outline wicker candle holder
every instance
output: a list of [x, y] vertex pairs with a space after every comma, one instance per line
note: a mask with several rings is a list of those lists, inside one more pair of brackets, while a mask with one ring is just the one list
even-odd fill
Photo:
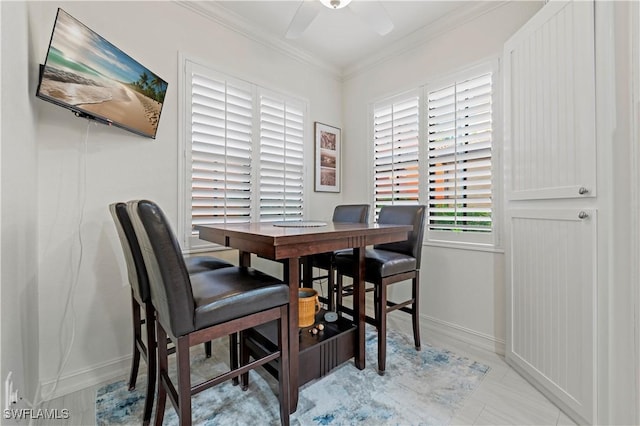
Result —
[[310, 288], [301, 288], [298, 293], [299, 319], [299, 326], [300, 328], [312, 326], [315, 322], [315, 315], [320, 311], [320, 305], [317, 291]]

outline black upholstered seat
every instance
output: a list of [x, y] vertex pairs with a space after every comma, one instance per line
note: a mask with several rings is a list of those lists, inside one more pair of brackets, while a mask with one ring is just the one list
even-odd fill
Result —
[[288, 287], [282, 284], [279, 280], [252, 268], [232, 267], [202, 273], [191, 276], [191, 285], [195, 304], [194, 317], [194, 329], [221, 323], [273, 307], [288, 303], [289, 294]]
[[[410, 233], [407, 240], [400, 242], [379, 244], [365, 250], [365, 282], [374, 284], [374, 317], [366, 317], [367, 322], [376, 326], [378, 333], [378, 372], [383, 375], [386, 368], [386, 315], [395, 310], [399, 310], [412, 314], [412, 320], [415, 346], [418, 351], [421, 347], [419, 329], [419, 281], [421, 253], [424, 231], [426, 206], [383, 206], [379, 213], [378, 224], [391, 224], [412, 225], [413, 229]], [[342, 305], [342, 296], [352, 294], [343, 287], [343, 275], [352, 276], [354, 258], [353, 249], [335, 251], [334, 256], [338, 277], [336, 288], [336, 294], [338, 309], [353, 314], [351, 310]], [[411, 298], [403, 302], [392, 302], [387, 300], [387, 286], [411, 279]]]
[[[143, 411], [143, 424], [149, 424], [152, 410], [156, 376], [156, 350], [157, 344], [154, 323], [155, 312], [151, 300], [147, 272], [137, 239], [125, 203], [121, 202], [111, 203], [109, 207], [119, 237], [127, 268], [128, 279], [131, 289], [133, 340], [133, 350], [132, 363], [129, 381], [129, 390], [135, 389], [139, 367], [140, 359], [144, 359], [148, 364], [147, 387], [145, 403]], [[184, 259], [188, 274], [194, 274], [233, 266], [230, 262], [211, 256], [197, 256]], [[207, 356], [211, 356], [211, 347], [210, 342], [205, 342], [205, 351]], [[142, 336], [142, 327], [146, 323], [146, 343]]]
[[232, 264], [224, 260], [211, 256], [195, 256], [193, 257], [185, 257], [185, 264], [188, 272], [191, 274], [208, 271], [230, 266], [234, 266]]
[[[155, 423], [161, 425], [163, 418], [167, 392], [178, 414], [180, 425], [191, 424], [191, 395], [246, 373], [252, 369], [278, 359], [280, 414], [282, 424], [289, 425], [290, 398], [289, 391], [288, 312], [289, 287], [277, 279], [251, 268], [241, 267], [226, 268], [189, 275], [177, 241], [161, 209], [153, 201], [129, 201], [127, 208], [132, 220], [148, 272], [152, 303], [156, 310], [156, 325], [158, 336], [158, 392]], [[194, 345], [234, 333], [244, 334], [244, 330], [276, 320], [278, 327], [278, 350], [239, 368], [232, 363], [231, 370], [193, 386], [191, 382], [189, 348]], [[177, 386], [173, 383], [168, 370], [167, 347], [167, 335], [175, 345], [177, 372]]]
[[[327, 252], [310, 256], [310, 262], [307, 264], [315, 268], [327, 270], [327, 275], [314, 278], [321, 279], [327, 278], [328, 296], [320, 299], [328, 305], [329, 310], [334, 310], [334, 299], [333, 294], [335, 286], [335, 277], [334, 252]], [[339, 205], [334, 208], [332, 222], [337, 223], [367, 223], [369, 215], [369, 210], [370, 206], [367, 204], [354, 204], [350, 205]]]
[[[365, 252], [366, 263], [365, 276], [365, 280], [369, 282], [375, 282], [383, 278], [409, 271], [415, 270], [417, 262], [414, 257], [391, 251], [380, 249], [367, 249]], [[342, 261], [338, 255], [336, 262]]]

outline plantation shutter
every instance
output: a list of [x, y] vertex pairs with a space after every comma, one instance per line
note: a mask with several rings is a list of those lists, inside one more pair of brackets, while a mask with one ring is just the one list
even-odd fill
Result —
[[191, 194], [191, 209], [192, 225], [205, 224], [250, 222], [251, 209], [252, 107], [252, 90], [250, 85], [240, 82], [233, 82], [223, 78], [217, 79], [211, 78], [210, 73], [200, 73], [194, 66], [190, 72], [191, 84]]
[[441, 89], [429, 92], [427, 97], [428, 147], [428, 166], [429, 230], [489, 232], [492, 230], [492, 177], [491, 173], [492, 163], [492, 75], [489, 73], [482, 76], [462, 81]]
[[394, 100], [382, 102], [374, 106], [374, 121], [373, 125], [374, 147], [374, 192], [375, 212], [376, 218], [381, 207], [387, 205], [416, 205], [419, 201], [419, 166], [418, 162], [419, 146], [419, 98], [417, 94], [412, 94]]
[[259, 216], [261, 221], [302, 220], [303, 216], [303, 195], [304, 173], [303, 151], [304, 121], [305, 108], [300, 103], [263, 92], [260, 97], [259, 113], [260, 119], [260, 154], [259, 158], [260, 166], [259, 190], [260, 194]]

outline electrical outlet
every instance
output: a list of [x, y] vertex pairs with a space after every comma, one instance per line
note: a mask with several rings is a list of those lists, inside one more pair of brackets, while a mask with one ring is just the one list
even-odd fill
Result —
[[18, 402], [19, 397], [18, 393], [18, 389], [13, 389], [13, 383], [11, 387], [10, 398], [11, 404], [17, 404]]
[[4, 409], [6, 410], [11, 408], [12, 400], [12, 394], [14, 393], [13, 388], [12, 373], [11, 370], [8, 374], [4, 384]]

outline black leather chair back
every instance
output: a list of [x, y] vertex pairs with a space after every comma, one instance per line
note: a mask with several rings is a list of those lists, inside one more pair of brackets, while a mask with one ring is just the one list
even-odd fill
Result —
[[146, 268], [144, 262], [138, 241], [130, 218], [126, 208], [126, 204], [122, 202], [117, 202], [109, 205], [109, 209], [114, 221], [125, 258], [128, 274], [128, 279], [135, 298], [142, 303], [150, 302], [150, 292]]
[[147, 268], [152, 301], [157, 313], [157, 317], [164, 329], [175, 337], [187, 334], [195, 329], [194, 320], [195, 305], [189, 275], [177, 240], [164, 214], [157, 204], [151, 201], [142, 200], [128, 202], [127, 208], [132, 221]]
[[375, 245], [374, 248], [397, 252], [411, 256], [416, 259], [416, 269], [420, 269], [421, 254], [424, 232], [426, 213], [426, 206], [421, 205], [415, 206], [383, 206], [380, 211], [378, 218], [378, 224], [389, 224], [412, 225], [413, 229], [410, 233], [406, 241], [382, 244]]
[[369, 210], [370, 206], [367, 204], [359, 204], [357, 205], [339, 205], [335, 207], [332, 220], [333, 222], [352, 223], [368, 223]]

